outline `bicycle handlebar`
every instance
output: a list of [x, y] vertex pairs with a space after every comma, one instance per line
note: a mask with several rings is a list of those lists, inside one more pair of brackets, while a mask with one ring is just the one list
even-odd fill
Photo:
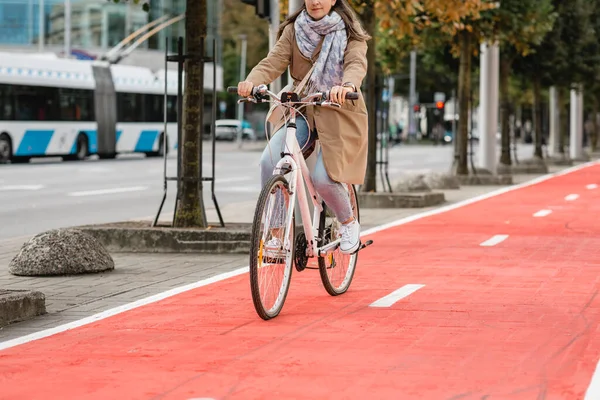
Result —
[[[322, 100], [326, 100], [329, 99], [330, 91], [326, 91], [324, 92], [317, 92], [306, 97], [309, 98], [321, 97]], [[267, 92], [265, 89], [266, 86], [260, 85], [262, 86], [254, 86], [250, 95], [256, 97], [257, 94], [262, 94], [259, 92]], [[350, 92], [346, 94], [345, 98], [349, 100], [355, 100], [359, 98], [359, 92]], [[238, 86], [230, 86], [226, 89], [228, 93], [238, 93]]]

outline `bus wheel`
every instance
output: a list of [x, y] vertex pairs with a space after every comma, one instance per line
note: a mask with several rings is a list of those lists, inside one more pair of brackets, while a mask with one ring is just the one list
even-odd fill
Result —
[[77, 138], [77, 143], [76, 156], [77, 160], [83, 160], [89, 155], [88, 148], [88, 140], [86, 135], [82, 133], [80, 133]]
[[79, 133], [76, 140], [76, 147], [75, 154], [71, 154], [62, 158], [66, 161], [73, 161], [77, 160], [81, 161], [85, 159], [89, 155], [88, 148], [88, 141], [87, 136], [83, 133]]
[[0, 135], [0, 164], [5, 163], [9, 163], [7, 162], [11, 161], [12, 155], [12, 144], [9, 136], [5, 134], [1, 134], [3, 135]]
[[[147, 157], [163, 157], [165, 153], [164, 138], [164, 133], [161, 133], [159, 137], [159, 147], [158, 151], [154, 152], [147, 152], [145, 153]], [[169, 148], [168, 140], [168, 136], [167, 138], [167, 142], [166, 151], [168, 155], [168, 146]]]

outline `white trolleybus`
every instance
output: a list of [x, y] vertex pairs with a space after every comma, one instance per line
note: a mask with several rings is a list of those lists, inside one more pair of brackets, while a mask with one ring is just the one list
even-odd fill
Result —
[[[81, 160], [90, 155], [96, 154], [101, 158], [112, 158], [121, 153], [142, 153], [148, 156], [160, 156], [164, 155], [163, 138], [165, 132], [164, 113], [165, 69], [153, 73], [149, 68], [110, 64], [105, 62], [61, 59], [54, 56], [0, 53], [0, 163], [13, 162], [26, 162], [35, 157], [61, 157], [65, 160]], [[169, 70], [167, 74], [167, 152], [177, 147], [177, 71]]]

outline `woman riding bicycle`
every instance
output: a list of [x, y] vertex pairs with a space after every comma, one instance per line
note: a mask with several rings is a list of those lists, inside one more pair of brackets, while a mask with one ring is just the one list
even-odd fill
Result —
[[[308, 117], [296, 119], [296, 137], [305, 157], [309, 156], [318, 137], [321, 147], [311, 178], [317, 192], [342, 224], [340, 250], [347, 254], [355, 252], [360, 244], [360, 225], [354, 218], [348, 194], [340, 182], [348, 184], [363, 184], [365, 175], [367, 158], [368, 132], [367, 110], [362, 95], [355, 101], [345, 101], [346, 92], [358, 92], [367, 69], [367, 41], [370, 37], [363, 28], [346, 0], [305, 0], [304, 5], [284, 22], [279, 29], [277, 42], [266, 58], [256, 65], [244, 81], [238, 84], [238, 95], [245, 97], [250, 96], [253, 87], [263, 84], [269, 84], [285, 72], [288, 65], [296, 90], [300, 84], [305, 84], [299, 95], [330, 90], [330, 100], [339, 104], [342, 108], [307, 106], [303, 113]], [[270, 151], [267, 145], [261, 157], [261, 176], [262, 186], [272, 176], [274, 167], [281, 157], [278, 151]], [[285, 147], [286, 122], [282, 119], [272, 130], [276, 132], [269, 141], [278, 149]]]

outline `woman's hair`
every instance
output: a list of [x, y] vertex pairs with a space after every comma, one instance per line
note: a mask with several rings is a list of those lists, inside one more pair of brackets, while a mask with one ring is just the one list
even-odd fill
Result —
[[[348, 3], [347, 0], [337, 0], [335, 4], [332, 7], [331, 11], [336, 11], [345, 23], [349, 38], [362, 41], [367, 41], [371, 39], [371, 37], [364, 29], [354, 11]], [[300, 13], [306, 9], [305, 1], [303, 3], [299, 10], [288, 17], [279, 27], [277, 38], [280, 38], [286, 26], [295, 22]]]

